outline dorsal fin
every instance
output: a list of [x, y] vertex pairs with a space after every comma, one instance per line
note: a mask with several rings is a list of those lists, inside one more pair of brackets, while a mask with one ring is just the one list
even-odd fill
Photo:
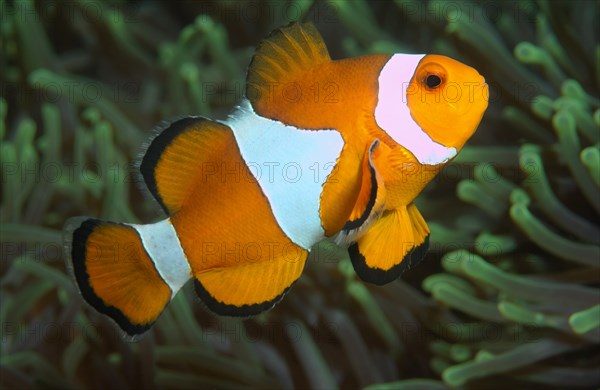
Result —
[[232, 142], [232, 134], [225, 125], [211, 121], [202, 117], [188, 117], [173, 122], [152, 140], [140, 164], [140, 171], [149, 190], [162, 207], [167, 215], [172, 215], [180, 209], [191, 191], [201, 178], [211, 169], [217, 169], [208, 161], [212, 155], [220, 153], [223, 145]]
[[271, 94], [273, 85], [277, 83], [282, 84], [294, 81], [301, 74], [321, 63], [330, 61], [330, 56], [321, 36], [312, 23], [294, 23], [275, 30], [264, 40], [258, 46], [248, 69], [247, 77], [246, 94], [250, 101], [254, 102]]

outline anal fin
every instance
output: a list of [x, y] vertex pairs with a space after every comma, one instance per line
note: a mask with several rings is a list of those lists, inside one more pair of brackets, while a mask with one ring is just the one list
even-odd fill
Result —
[[[225, 262], [220, 266], [196, 274], [194, 284], [196, 292], [200, 298], [210, 310], [217, 314], [222, 315], [242, 317], [256, 315], [271, 308], [282, 299], [285, 294], [300, 276], [303, 271], [308, 251], [290, 243], [283, 245], [272, 245], [276, 243], [269, 243], [270, 250], [258, 259], [251, 259], [244, 255], [230, 262]], [[223, 253], [215, 253], [214, 256], [228, 256]]]
[[358, 238], [356, 242], [348, 248], [352, 263], [356, 272], [361, 279], [367, 282], [379, 285], [386, 284], [396, 279], [407, 269], [415, 265], [422, 260], [429, 247], [429, 228], [414, 204], [412, 203], [406, 208], [391, 210], [386, 210], [379, 219], [372, 223], [368, 230]]

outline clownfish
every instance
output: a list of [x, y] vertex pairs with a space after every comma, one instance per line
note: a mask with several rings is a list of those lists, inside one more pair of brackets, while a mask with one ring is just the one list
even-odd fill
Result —
[[165, 220], [145, 225], [111, 222], [82, 217], [69, 220], [66, 229], [67, 264], [84, 299], [99, 312], [111, 317], [127, 335], [133, 337], [147, 331], [186, 282], [193, 278], [196, 292], [209, 309], [220, 315], [251, 316], [272, 308], [300, 277], [311, 247], [327, 237], [348, 248], [350, 258], [357, 275], [366, 282], [382, 285], [397, 279], [404, 270], [420, 261], [428, 250], [430, 230], [413, 201], [428, 183], [457, 154], [476, 129], [487, 107], [488, 87], [483, 77], [473, 68], [441, 55], [387, 54], [333, 60], [314, 25], [296, 23], [276, 30], [257, 47], [247, 73], [245, 97], [223, 122], [200, 117], [188, 117], [171, 123], [151, 141], [138, 167], [148, 189], [167, 215]]

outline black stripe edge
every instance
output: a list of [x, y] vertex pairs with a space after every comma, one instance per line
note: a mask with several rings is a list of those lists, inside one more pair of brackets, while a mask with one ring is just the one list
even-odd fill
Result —
[[365, 257], [360, 252], [358, 243], [352, 244], [348, 249], [349, 255], [355, 271], [358, 276], [364, 281], [370, 283], [378, 285], [385, 285], [399, 278], [402, 273], [421, 262], [429, 249], [429, 235], [427, 235], [424, 242], [420, 245], [414, 248], [404, 257], [400, 263], [387, 270], [380, 269], [367, 266]]
[[371, 186], [370, 197], [364, 212], [359, 218], [352, 220], [347, 221], [345, 225], [343, 226], [342, 231], [349, 232], [362, 226], [367, 220], [370, 215], [375, 204], [378, 191], [377, 174], [373, 163], [371, 159], [371, 155], [375, 149], [379, 144], [379, 140], [377, 139], [372, 142], [368, 152], [369, 154], [369, 172], [371, 176]]

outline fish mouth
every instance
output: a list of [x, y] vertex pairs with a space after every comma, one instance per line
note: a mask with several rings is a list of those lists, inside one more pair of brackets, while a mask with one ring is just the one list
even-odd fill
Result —
[[486, 101], [489, 97], [489, 86], [485, 81], [482, 86], [481, 85], [480, 90], [485, 91], [487, 91]]
[[483, 100], [485, 100], [487, 106], [487, 102], [489, 99], [489, 86], [484, 77], [482, 75], [479, 88], [477, 88], [477, 92], [478, 92], [482, 93]]
[[482, 91], [484, 90], [489, 91], [489, 86], [488, 84], [484, 82], [478, 89], [478, 91]]
[[481, 88], [487, 88], [489, 87], [488, 84], [483, 76], [480, 75], [481, 79]]

